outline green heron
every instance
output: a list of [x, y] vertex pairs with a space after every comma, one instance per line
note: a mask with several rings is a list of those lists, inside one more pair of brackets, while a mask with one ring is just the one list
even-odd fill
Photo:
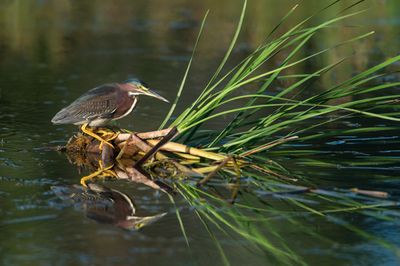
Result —
[[87, 126], [95, 127], [104, 126], [110, 121], [116, 120], [124, 117], [130, 113], [135, 107], [137, 103], [139, 94], [154, 97], [165, 102], [169, 102], [165, 98], [150, 90], [146, 84], [137, 79], [129, 79], [121, 83], [117, 83], [105, 84], [88, 91], [73, 102], [68, 106], [64, 108], [55, 115], [51, 121], [55, 124], [68, 124], [81, 125], [81, 130], [85, 133], [95, 138], [101, 142], [101, 148], [103, 143], [105, 143], [113, 147], [109, 142], [101, 137], [88, 128]]

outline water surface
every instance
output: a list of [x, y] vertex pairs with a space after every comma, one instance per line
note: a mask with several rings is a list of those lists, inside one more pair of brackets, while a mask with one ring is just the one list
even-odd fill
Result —
[[[180, 197], [175, 198], [177, 206], [171, 204], [166, 195], [142, 185], [118, 181], [107, 181], [107, 185], [121, 190], [134, 198], [141, 214], [145, 215], [168, 212], [161, 220], [136, 232], [130, 232], [89, 219], [78, 209], [60, 200], [51, 190], [51, 186], [77, 184], [83, 173], [69, 163], [65, 156], [49, 148], [64, 144], [77, 129], [73, 126], [54, 126], [49, 122], [56, 112], [87, 90], [103, 83], [118, 81], [134, 76], [140, 77], [167, 98], [173, 99], [191, 54], [202, 17], [209, 8], [210, 16], [178, 112], [192, 101], [206, 83], [228, 46], [240, 12], [241, 1], [100, 1], [14, 1], [0, 2], [0, 265], [69, 265], [73, 264], [138, 265], [191, 265], [222, 264], [220, 252], [193, 210]], [[398, 176], [400, 147], [397, 131], [373, 132], [360, 135], [335, 137], [292, 145], [299, 150], [317, 150], [306, 155], [289, 156], [279, 149], [270, 156], [295, 174], [305, 175], [324, 188], [358, 188], [383, 190], [398, 196], [399, 181]], [[277, 218], [262, 233], [273, 236], [275, 231], [307, 263], [314, 265], [394, 265], [399, 263], [399, 236], [397, 219], [387, 221], [366, 216], [346, 214], [340, 218], [374, 236], [365, 238], [337, 222], [324, 218], [298, 218], [298, 227], [306, 227], [320, 237], [312, 237], [283, 219]], [[324, 81], [329, 84], [375, 64], [398, 52], [400, 31], [399, 1], [366, 1], [362, 7], [370, 7], [367, 11], [326, 31], [318, 39], [312, 40], [304, 53], [350, 38], [354, 34], [375, 30], [377, 34], [356, 44], [330, 52], [318, 61], [299, 67], [295, 72], [302, 73], [347, 55], [356, 54]], [[249, 3], [245, 24], [237, 47], [234, 51], [233, 60], [238, 60], [257, 46], [285, 13], [294, 5], [294, 1], [258, 0]], [[233, 234], [225, 234], [213, 228], [231, 265], [264, 265], [275, 262], [271, 255], [258, 249], [247, 248], [246, 241]], [[139, 131], [153, 130], [158, 127], [169, 107], [152, 99], [140, 99], [139, 106], [133, 114], [118, 122], [119, 126]], [[303, 18], [322, 6], [321, 1], [303, 1], [292, 20]], [[325, 129], [352, 128], [369, 125], [385, 126], [382, 121], [361, 120], [335, 124]], [[190, 244], [188, 248], [175, 214], [175, 207], [181, 211]], [[351, 3], [344, 1], [320, 17], [335, 14]], [[221, 121], [210, 123], [209, 128], [217, 129], [222, 126]], [[324, 84], [318, 84], [312, 89], [316, 92], [324, 88]], [[254, 199], [254, 205], [260, 204], [259, 199]]]

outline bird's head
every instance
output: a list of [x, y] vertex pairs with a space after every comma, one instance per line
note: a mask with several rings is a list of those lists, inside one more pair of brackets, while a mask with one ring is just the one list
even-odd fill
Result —
[[149, 89], [147, 85], [143, 82], [138, 79], [134, 78], [133, 79], [129, 79], [123, 82], [122, 84], [127, 90], [129, 94], [129, 95], [133, 96], [140, 95], [145, 95], [156, 98], [165, 102], [169, 103], [169, 101], [157, 93]]

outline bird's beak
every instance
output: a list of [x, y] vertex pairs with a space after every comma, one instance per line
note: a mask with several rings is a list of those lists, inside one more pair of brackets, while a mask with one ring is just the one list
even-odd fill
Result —
[[140, 88], [143, 90], [143, 94], [148, 96], [153, 97], [165, 102], [169, 103], [169, 101], [157, 93], [147, 88], [143, 87]]
[[129, 230], [138, 230], [155, 222], [159, 220], [167, 214], [168, 213], [163, 213], [152, 216], [142, 217], [134, 216], [130, 216], [126, 217], [126, 220], [121, 220], [116, 223], [116, 225], [122, 228]]

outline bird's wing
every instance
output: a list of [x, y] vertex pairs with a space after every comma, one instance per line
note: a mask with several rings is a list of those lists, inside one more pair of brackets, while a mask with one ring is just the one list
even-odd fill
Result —
[[110, 118], [117, 108], [118, 94], [117, 88], [115, 84], [107, 84], [93, 89], [84, 94], [68, 106], [60, 111], [55, 116], [52, 120], [53, 123], [60, 124], [71, 124], [80, 122], [85, 121], [91, 121], [95, 119], [102, 118]]

